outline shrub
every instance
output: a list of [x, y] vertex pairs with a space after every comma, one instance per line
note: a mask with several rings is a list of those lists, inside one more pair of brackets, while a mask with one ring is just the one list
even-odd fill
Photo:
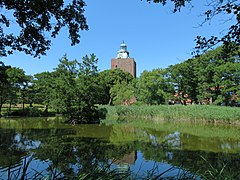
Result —
[[44, 113], [40, 110], [38, 108], [32, 107], [28, 107], [24, 109], [20, 109], [9, 113], [8, 116], [14, 116], [29, 117], [39, 117], [44, 115]]

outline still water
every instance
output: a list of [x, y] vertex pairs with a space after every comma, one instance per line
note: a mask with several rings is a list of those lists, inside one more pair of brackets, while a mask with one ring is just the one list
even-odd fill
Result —
[[128, 175], [132, 179], [169, 178], [180, 179], [185, 177], [193, 179], [214, 178], [225, 178], [240, 179], [240, 127], [205, 125], [197, 125], [186, 123], [175, 124], [166, 122], [157, 124], [153, 124], [153, 122], [135, 123], [138, 121], [132, 121], [127, 123], [94, 125], [71, 125], [62, 123], [62, 119], [42, 118], [29, 118], [25, 119], [0, 119], [0, 179], [19, 179], [23, 176], [27, 179], [64, 179], [70, 179], [81, 178], [93, 175], [98, 176], [98, 172], [105, 173], [109, 173], [114, 172]]

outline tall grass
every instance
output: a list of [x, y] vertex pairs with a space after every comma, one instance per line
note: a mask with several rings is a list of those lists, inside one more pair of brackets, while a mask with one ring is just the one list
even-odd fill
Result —
[[[205, 161], [206, 165], [207, 163], [209, 168], [204, 172], [200, 173], [199, 173], [202, 178], [202, 179], [206, 179], [221, 180], [221, 179], [228, 180], [240, 179], [240, 174], [239, 172], [235, 172], [231, 170], [228, 166], [228, 163], [230, 163], [230, 162], [221, 164], [222, 168], [218, 169], [215, 167], [210, 163], [203, 157], [201, 155], [201, 158]], [[200, 172], [200, 170], [198, 171]]]
[[[225, 179], [239, 179], [240, 177], [238, 172], [226, 173], [227, 165], [226, 163], [221, 170], [219, 170], [213, 167], [208, 161], [203, 158], [209, 166], [209, 169], [202, 173], [201, 170], [190, 171], [185, 169], [181, 167], [175, 167], [173, 166], [163, 171], [154, 165], [154, 167], [150, 170], [148, 170], [142, 174], [142, 173], [137, 172], [137, 174], [130, 170], [125, 171], [123, 172], [119, 172], [118, 168], [111, 168], [111, 164], [106, 166], [97, 168], [92, 171], [87, 173], [85, 172], [81, 172], [81, 170], [72, 176], [64, 175], [64, 172], [59, 172], [55, 170], [59, 167], [55, 167], [52, 169], [51, 165], [46, 169], [40, 172], [36, 169], [31, 169], [32, 172], [29, 172], [30, 166], [32, 159], [27, 160], [26, 158], [23, 165], [16, 168], [9, 166], [6, 171], [7, 175], [6, 177], [0, 177], [1, 178], [10, 180], [15, 179], [23, 180], [32, 179], [46, 180], [65, 179], [88, 180], [111, 180], [124, 179], [128, 180], [149, 179], [155, 180], [160, 179], [174, 179], [178, 180], [183, 179], [197, 179], [195, 180], [204, 179], [210, 179], [214, 180]], [[174, 175], [170, 174], [174, 171]], [[43, 172], [48, 172], [47, 174]]]
[[169, 105], [156, 105], [152, 106], [143, 105], [139, 106], [104, 106], [107, 110], [107, 114], [106, 118], [109, 119], [127, 120], [128, 119], [145, 119], [157, 121], [186, 121], [197, 122], [212, 123], [235, 124], [240, 125], [240, 108], [234, 107], [227, 107], [208, 105], [190, 105], [186, 106], [176, 105], [171, 106]]

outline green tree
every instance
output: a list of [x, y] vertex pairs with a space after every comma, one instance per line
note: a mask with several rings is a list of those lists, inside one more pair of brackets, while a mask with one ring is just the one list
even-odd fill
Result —
[[137, 99], [141, 102], [143, 102], [147, 104], [164, 104], [169, 99], [171, 99], [171, 97], [174, 92], [174, 87], [172, 83], [169, 80], [167, 76], [167, 71], [164, 69], [155, 69], [151, 71], [144, 71], [141, 75], [137, 83]]
[[[191, 100], [196, 102], [197, 100], [197, 90], [198, 80], [195, 73], [195, 62], [193, 59], [189, 59], [189, 60], [182, 62], [182, 63], [170, 66], [167, 69], [168, 73], [169, 71], [170, 81], [174, 84], [176, 93], [179, 93], [177, 94], [181, 96], [177, 97], [185, 104], [186, 102], [186, 98], [191, 99]], [[186, 96], [187, 93], [187, 98]]]
[[[29, 1], [23, 0], [18, 1], [16, 0], [2, 0], [0, 3], [1, 12], [0, 19], [0, 56], [6, 56], [13, 53], [14, 50], [22, 51], [35, 57], [42, 55], [45, 55], [51, 44], [51, 40], [47, 38], [49, 35], [54, 38], [58, 35], [59, 31], [64, 27], [67, 27], [69, 31], [69, 37], [71, 40], [71, 46], [79, 43], [80, 33], [79, 35], [80, 30], [87, 30], [88, 28], [84, 14], [84, 6], [87, 6], [83, 0], [73, 0], [69, 1], [59, 0], [55, 1], [41, 0], [33, 0]], [[3, 12], [8, 11], [8, 16]], [[12, 29], [18, 32], [13, 33]]]
[[29, 82], [30, 82], [31, 78], [30, 76], [25, 75], [25, 73], [22, 69], [9, 66], [5, 66], [2, 62], [0, 65], [0, 116], [1, 114], [2, 107], [4, 103], [9, 103], [9, 106], [8, 111], [11, 111], [11, 105], [14, 103], [18, 103], [20, 100], [23, 104], [23, 109], [27, 90]]
[[195, 61], [197, 62], [196, 65], [195, 70], [198, 81], [198, 98], [199, 102], [202, 102], [206, 100], [210, 102], [211, 103], [215, 101], [221, 93], [221, 81], [217, 81], [218, 78], [216, 76], [217, 71], [217, 67], [227, 62], [225, 54], [223, 52], [221, 47], [215, 50], [209, 51], [201, 56], [196, 58]]
[[35, 74], [34, 77], [33, 81], [32, 90], [34, 94], [32, 98], [32, 101], [35, 103], [37, 103], [45, 105], [45, 113], [48, 113], [48, 109], [50, 101], [52, 97], [51, 97], [53, 89], [54, 75], [54, 73], [48, 72], [43, 72], [41, 73]]
[[81, 123], [89, 123], [98, 121], [99, 117], [98, 116], [98, 110], [96, 106], [100, 92], [101, 88], [99, 85], [98, 78], [97, 80], [98, 73], [97, 64], [98, 60], [94, 54], [89, 55], [91, 56], [86, 55], [86, 56], [82, 58], [82, 63], [80, 63], [80, 69], [77, 80], [78, 94], [78, 110], [76, 114]]
[[217, 63], [217, 67], [215, 67], [215, 73], [213, 79], [213, 81], [216, 88], [219, 84], [219, 92], [217, 97], [216, 98], [215, 104], [220, 104], [224, 102], [224, 104], [229, 105], [234, 105], [237, 101], [237, 96], [239, 96], [240, 95], [239, 90], [240, 89], [239, 84], [239, 79], [240, 77], [239, 70], [240, 64], [239, 66], [240, 58], [240, 50], [236, 51], [232, 51], [231, 53], [226, 52], [225, 48], [223, 46], [215, 50], [216, 53], [215, 56], [217, 60], [217, 61], [214, 62]]
[[134, 87], [133, 83], [127, 83], [126, 81], [122, 81], [121, 83], [119, 82], [114, 85], [113, 86], [110, 90], [111, 99], [113, 100], [113, 104], [116, 105], [122, 105], [120, 104], [129, 105], [135, 103], [136, 99], [135, 91], [135, 87]]
[[94, 122], [98, 120], [98, 113], [96, 105], [98, 94], [98, 85], [96, 75], [97, 77], [97, 68], [96, 64], [98, 60], [94, 54], [91, 54], [89, 58], [87, 55], [82, 59], [82, 63], [79, 63], [77, 60], [71, 61], [68, 60], [66, 54], [60, 61], [60, 63], [53, 73], [54, 74], [54, 78], [52, 83], [53, 87], [51, 93], [51, 100], [50, 104], [57, 112], [62, 113], [67, 116], [70, 122], [79, 123], [89, 123]]
[[60, 63], [53, 73], [54, 74], [54, 78], [52, 84], [53, 88], [51, 92], [51, 100], [50, 104], [57, 112], [62, 113], [66, 115], [70, 118], [72, 118], [71, 115], [71, 111], [72, 113], [75, 104], [77, 85], [76, 81], [77, 75], [77, 70], [76, 68], [78, 64], [77, 60], [71, 61], [68, 60], [66, 54], [61, 60], [60, 58]]
[[214, 77], [214, 82], [216, 82], [216, 84], [221, 84], [221, 89], [220, 94], [216, 102], [216, 103], [220, 103], [224, 102], [225, 105], [235, 105], [236, 101], [237, 103], [238, 101], [237, 95], [240, 95], [240, 64], [238, 63], [237, 63], [228, 62], [224, 64], [217, 67], [216, 68], [216, 73]]
[[7, 98], [9, 94], [9, 90], [11, 86], [8, 80], [8, 76], [6, 71], [12, 67], [8, 66], [5, 66], [4, 63], [0, 62], [0, 117], [2, 116], [1, 113], [2, 108], [3, 104], [7, 101]]
[[195, 101], [200, 103], [205, 102], [219, 104], [223, 103], [224, 100], [226, 104], [231, 101], [232, 97], [232, 93], [237, 96], [239, 88], [239, 76], [238, 72], [239, 64], [239, 50], [229, 52], [226, 48], [226, 46], [222, 46], [214, 50], [208, 52], [199, 56], [169, 67], [168, 69], [171, 80], [175, 86], [178, 93], [186, 94], [190, 95], [188, 97]]
[[102, 89], [101, 93], [99, 97], [99, 104], [111, 104], [113, 99], [110, 97], [113, 97], [110, 92], [114, 85], [119, 84], [120, 84], [123, 82], [127, 83], [126, 84], [130, 83], [134, 79], [132, 75], [130, 73], [122, 71], [121, 69], [117, 68], [118, 69], [111, 70], [107, 70], [100, 72], [98, 77], [100, 86]]
[[31, 76], [29, 76], [25, 75], [25, 71], [19, 68], [12, 67], [12, 68], [7, 69], [8, 81], [10, 83], [10, 87], [8, 91], [9, 95], [8, 101], [9, 105], [8, 111], [10, 112], [11, 110], [11, 106], [14, 102], [16, 103], [20, 102], [22, 103], [22, 107], [24, 110], [24, 106], [26, 99], [27, 95], [27, 91], [29, 84], [31, 81]]

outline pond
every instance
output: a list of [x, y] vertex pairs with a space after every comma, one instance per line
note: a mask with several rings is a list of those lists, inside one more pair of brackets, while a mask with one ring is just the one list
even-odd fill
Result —
[[138, 121], [122, 122], [117, 124], [85, 125], [71, 125], [62, 123], [62, 119], [46, 118], [30, 118], [20, 119], [0, 119], [0, 179], [19, 179], [23, 176], [27, 179], [93, 179], [100, 176], [104, 177], [114, 177], [111, 179], [117, 179], [120, 177], [129, 177], [132, 179], [148, 179], [153, 178], [157, 179], [174, 177], [176, 179], [186, 178], [197, 179], [212, 178], [225, 178], [240, 179], [240, 128], [228, 126], [200, 125], [186, 123], [177, 123], [167, 122], [155, 124], [151, 122], [135, 123]]

